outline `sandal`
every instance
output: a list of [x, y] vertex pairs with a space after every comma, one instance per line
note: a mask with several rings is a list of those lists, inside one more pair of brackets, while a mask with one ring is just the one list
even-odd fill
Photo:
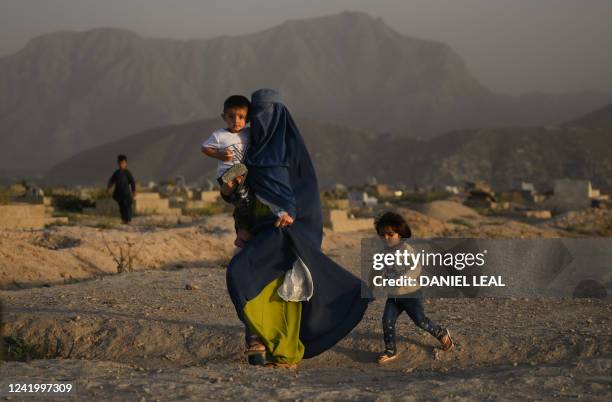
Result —
[[442, 334], [438, 339], [441, 345], [440, 349], [444, 351], [447, 351], [453, 348], [454, 344], [449, 331], [448, 329], [444, 329]]
[[252, 365], [257, 365], [261, 366], [266, 364], [265, 355], [266, 357], [266, 349], [264, 345], [258, 341], [254, 341], [249, 343], [248, 347], [245, 353], [247, 357], [248, 363]]
[[221, 177], [221, 180], [224, 184], [230, 182], [236, 178], [240, 176], [246, 175], [248, 171], [247, 166], [241, 163], [236, 163], [238, 164], [235, 164], [227, 170], [223, 174]]
[[378, 358], [377, 360], [378, 364], [386, 364], [386, 363], [396, 359], [398, 357], [398, 353], [388, 350], [387, 350], [381, 354]]

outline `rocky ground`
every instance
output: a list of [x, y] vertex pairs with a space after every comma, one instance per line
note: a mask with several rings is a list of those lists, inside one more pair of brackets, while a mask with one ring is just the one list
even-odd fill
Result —
[[[52, 286], [20, 289], [14, 285], [0, 292], [4, 337], [21, 342], [21, 358], [30, 356], [33, 360], [4, 362], [0, 368], [0, 383], [15, 382], [75, 381], [79, 400], [383, 400], [509, 400], [610, 400], [612, 396], [612, 302], [608, 299], [461, 299], [427, 300], [426, 309], [430, 316], [451, 329], [457, 348], [441, 353], [435, 340], [418, 329], [403, 315], [398, 322], [400, 358], [382, 368], [374, 362], [382, 347], [382, 300], [373, 302], [359, 326], [332, 350], [302, 363], [297, 371], [248, 367], [243, 356], [242, 329], [225, 290], [225, 266], [232, 249], [229, 217], [218, 215], [185, 227], [156, 229], [139, 227], [104, 229], [79, 226], [53, 228], [49, 239], [67, 238], [79, 240], [47, 241], [60, 247], [37, 243], [36, 237], [2, 236], [0, 242], [1, 261], [12, 255], [13, 267], [24, 266], [40, 282], [44, 268], [36, 269], [35, 258], [44, 258], [40, 265], [51, 267], [43, 280]], [[414, 231], [418, 236], [465, 235], [476, 231], [506, 237], [554, 237], [573, 234], [553, 225], [538, 225], [481, 217], [453, 221], [438, 221], [415, 212], [411, 213]], [[135, 265], [135, 271], [117, 274], [112, 257], [104, 253], [102, 235], [109, 241], [127, 236], [147, 238], [146, 251]], [[324, 251], [356, 274], [359, 270], [358, 241], [368, 233], [346, 235], [326, 231]], [[95, 262], [76, 279], [77, 256]], [[74, 276], [68, 283], [55, 282], [61, 269]], [[0, 399], [27, 400], [34, 398], [0, 394]], [[20, 278], [8, 264], [0, 262], [3, 271]], [[22, 278], [19, 287], [35, 286]]]

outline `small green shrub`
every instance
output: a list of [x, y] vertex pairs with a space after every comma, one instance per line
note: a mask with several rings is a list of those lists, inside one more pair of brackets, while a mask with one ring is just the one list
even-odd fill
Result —
[[0, 187], [0, 205], [4, 205], [9, 204], [10, 200], [10, 194], [8, 190], [6, 188]]
[[24, 340], [20, 338], [10, 336], [2, 338], [5, 345], [6, 351], [5, 359], [11, 361], [25, 361], [42, 358], [42, 355], [36, 350], [34, 346], [29, 344]]
[[75, 195], [61, 194], [63, 195], [55, 195], [53, 198], [53, 205], [57, 210], [69, 212], [74, 212], [81, 213], [84, 208], [91, 208], [95, 207], [95, 203], [90, 200], [85, 200]]
[[118, 227], [118, 225], [110, 222], [98, 222], [92, 227], [99, 229], [114, 229]]
[[469, 227], [473, 227], [473, 224], [462, 218], [452, 218], [454, 219], [450, 219], [449, 222], [455, 224]]
[[90, 194], [91, 198], [94, 202], [100, 199], [104, 199], [109, 197], [109, 196], [108, 192], [104, 189], [98, 189], [100, 190], [92, 191]]
[[442, 190], [436, 190], [434, 191], [422, 192], [418, 192], [406, 194], [403, 200], [410, 202], [421, 203], [425, 203], [440, 200], [445, 200], [449, 198], [452, 194], [452, 193]]
[[214, 215], [230, 211], [225, 205], [219, 203], [215, 203], [207, 206], [203, 208], [201, 208], [186, 210], [184, 214], [191, 217], [198, 217]]

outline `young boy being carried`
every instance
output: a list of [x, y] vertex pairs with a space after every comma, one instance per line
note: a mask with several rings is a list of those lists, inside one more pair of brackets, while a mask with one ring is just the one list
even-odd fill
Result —
[[218, 159], [217, 168], [217, 180], [220, 186], [221, 197], [227, 202], [234, 206], [234, 218], [237, 237], [235, 241], [236, 246], [242, 248], [250, 238], [251, 210], [253, 196], [246, 185], [247, 168], [242, 162], [247, 151], [250, 139], [249, 129], [246, 125], [248, 121], [248, 115], [250, 103], [246, 97], [239, 95], [232, 95], [224, 101], [223, 112], [221, 116], [227, 125], [227, 128], [220, 129], [214, 132], [201, 146], [202, 151], [205, 155]]
[[[382, 319], [385, 349], [378, 359], [378, 364], [383, 364], [395, 359], [398, 355], [395, 338], [396, 332], [396, 322], [399, 315], [405, 311], [415, 324], [435, 337], [441, 344], [441, 349], [445, 351], [454, 347], [449, 331], [430, 319], [425, 314], [422, 299], [422, 292], [419, 286], [406, 286], [399, 288], [392, 288], [387, 291], [387, 298]], [[395, 253], [396, 250], [406, 250], [410, 253], [414, 253], [413, 248], [402, 240], [411, 237], [411, 230], [402, 216], [393, 212], [386, 212], [375, 220], [376, 233], [382, 238], [386, 252]], [[420, 265], [413, 270], [406, 267], [386, 266], [382, 271], [384, 278], [396, 279], [402, 276], [414, 277], [418, 280], [421, 269]]]

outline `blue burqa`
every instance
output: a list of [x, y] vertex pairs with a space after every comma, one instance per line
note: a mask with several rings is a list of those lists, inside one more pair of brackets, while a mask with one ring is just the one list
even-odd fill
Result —
[[263, 89], [253, 93], [251, 111], [251, 142], [245, 161], [249, 169], [247, 184], [259, 197], [289, 213], [294, 219], [294, 223], [282, 229], [273, 226], [277, 218], [273, 213], [259, 220], [252, 231], [253, 236], [245, 248], [232, 259], [227, 271], [227, 287], [239, 317], [244, 321], [243, 310], [247, 302], [257, 296], [263, 288], [291, 268], [298, 255], [309, 269], [313, 279], [314, 293], [310, 300], [302, 303], [302, 309], [299, 338], [304, 345], [304, 358], [318, 355], [334, 345], [351, 331], [360, 322], [369, 301], [360, 297], [361, 280], [341, 267], [321, 252], [322, 232], [322, 217], [318, 184], [315, 171], [302, 137], [289, 112], [282, 103], [279, 94], [273, 90]]

